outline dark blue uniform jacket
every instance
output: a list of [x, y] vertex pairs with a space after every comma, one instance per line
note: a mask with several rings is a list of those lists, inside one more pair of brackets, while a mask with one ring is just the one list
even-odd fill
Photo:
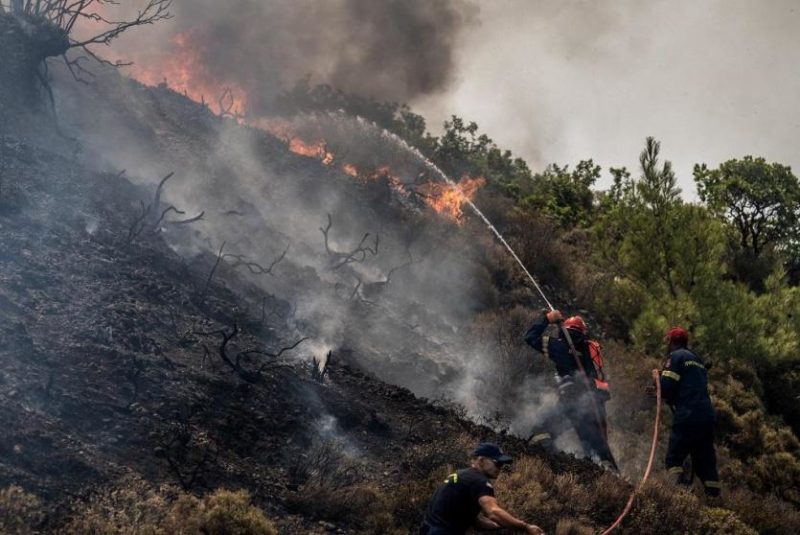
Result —
[[[526, 342], [536, 350], [546, 355], [554, 362], [558, 376], [562, 378], [576, 375], [578, 367], [567, 342], [559, 337], [548, 337], [544, 335], [549, 323], [543, 314], [540, 321], [533, 324], [526, 334]], [[573, 336], [571, 332], [572, 341], [579, 354], [586, 375], [593, 379], [598, 377], [588, 347], [586, 339], [577, 333]]]
[[663, 370], [660, 379], [663, 399], [674, 409], [673, 424], [713, 422], [716, 418], [708, 392], [707, 370], [700, 358], [688, 349], [679, 349], [671, 352]]

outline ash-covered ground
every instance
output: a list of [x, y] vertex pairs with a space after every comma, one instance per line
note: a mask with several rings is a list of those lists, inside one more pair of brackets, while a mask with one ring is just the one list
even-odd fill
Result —
[[[46, 114], [20, 114], [5, 125], [0, 142], [2, 184], [0, 211], [1, 410], [0, 487], [15, 484], [43, 498], [52, 512], [43, 529], [55, 529], [78, 502], [134, 475], [154, 484], [169, 483], [199, 494], [219, 487], [246, 488], [287, 533], [350, 528], [347, 524], [318, 524], [315, 516], [295, 503], [312, 464], [332, 444], [358, 467], [359, 477], [386, 489], [415, 477], [422, 462], [435, 466], [463, 463], [466, 442], [492, 438], [518, 453], [528, 449], [523, 442], [481, 427], [441, 403], [450, 399], [481, 407], [479, 395], [490, 387], [480, 376], [483, 356], [462, 345], [459, 330], [471, 315], [498, 300], [482, 258], [490, 253], [474, 230], [427, 212], [381, 181], [358, 181], [313, 159], [291, 154], [280, 139], [215, 116], [203, 107], [164, 88], [147, 88], [111, 74], [87, 88], [63, 81], [57, 103], [58, 129]], [[564, 457], [548, 461], [556, 471], [572, 471], [587, 479], [597, 475], [592, 465]], [[312, 360], [332, 356], [323, 382], [311, 379]], [[435, 405], [417, 396], [440, 399]]]

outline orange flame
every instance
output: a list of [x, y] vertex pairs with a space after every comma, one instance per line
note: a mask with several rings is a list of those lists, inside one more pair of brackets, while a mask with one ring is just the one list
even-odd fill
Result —
[[356, 178], [359, 176], [359, 172], [357, 168], [353, 165], [348, 163], [346, 163], [342, 165], [342, 171], [346, 174], [352, 177]]
[[468, 176], [463, 176], [459, 182], [457, 188], [445, 183], [435, 183], [431, 182], [424, 184], [418, 188], [428, 205], [438, 213], [447, 215], [459, 222], [463, 220], [463, 205], [468, 201], [472, 201], [480, 188], [484, 186], [486, 182], [485, 178], [481, 177], [472, 178]]
[[333, 154], [327, 151], [324, 142], [308, 143], [297, 137], [293, 137], [289, 140], [288, 147], [292, 153], [319, 159], [324, 165], [329, 165], [333, 162], [334, 158]]
[[226, 111], [230, 114], [241, 116], [245, 114], [247, 106], [246, 92], [234, 84], [226, 84], [214, 79], [206, 67], [200, 54], [201, 40], [190, 31], [177, 34], [172, 40], [173, 53], [160, 58], [161, 62], [151, 61], [147, 65], [135, 63], [129, 67], [128, 74], [141, 83], [152, 86], [163, 84], [195, 101], [207, 104], [212, 111], [219, 113]]
[[[158, 85], [163, 84], [197, 102], [201, 102], [217, 113], [227, 111], [238, 118], [244, 115], [247, 105], [246, 92], [234, 85], [221, 83], [213, 78], [202, 60], [202, 39], [192, 31], [177, 34], [173, 39], [173, 53], [147, 65], [135, 64], [128, 67], [131, 76], [145, 85]], [[465, 175], [459, 182], [458, 189], [443, 183], [429, 182], [416, 187], [416, 193], [421, 195], [427, 204], [437, 212], [448, 216], [459, 223], [463, 220], [463, 205], [469, 200], [473, 200], [477, 192], [486, 182], [483, 177], [472, 178]], [[245, 123], [269, 132], [285, 142], [290, 152], [317, 159], [325, 166], [334, 165], [335, 159], [324, 140], [310, 141], [297, 135], [289, 122], [278, 119], [249, 118]], [[342, 172], [352, 177], [367, 180], [385, 180], [396, 190], [406, 195], [410, 194], [405, 184], [386, 166], [379, 167], [371, 171], [362, 169], [349, 162], [343, 162], [339, 167]], [[113, 57], [122, 60], [126, 58]]]

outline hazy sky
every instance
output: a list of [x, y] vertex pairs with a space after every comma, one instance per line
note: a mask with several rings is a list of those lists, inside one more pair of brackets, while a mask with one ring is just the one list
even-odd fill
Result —
[[635, 167], [646, 136], [651, 135], [662, 141], [662, 154], [674, 162], [680, 185], [689, 199], [696, 194], [690, 171], [696, 161], [715, 165], [729, 158], [755, 154], [800, 168], [797, 152], [800, 124], [800, 2], [727, 0], [705, 1], [551, 1], [495, 0], [481, 3], [477, 26], [461, 32], [456, 52], [455, 80], [443, 94], [417, 100], [414, 105], [436, 128], [451, 112], [476, 122], [500, 145], [524, 156], [536, 170], [550, 162], [573, 163], [592, 156], [599, 164]]
[[[535, 170], [553, 162], [573, 164], [590, 156], [604, 167], [625, 165], [634, 170], [646, 136], [652, 135], [662, 142], [662, 155], [672, 160], [687, 198], [695, 197], [691, 169], [696, 161], [715, 165], [730, 158], [752, 154], [800, 168], [797, 147], [800, 119], [800, 0], [228, 0], [173, 0], [174, 19], [127, 35], [114, 44], [120, 54], [175, 84], [176, 74], [158, 72], [158, 65], [169, 59], [182, 70], [188, 88], [204, 88], [210, 80], [240, 88], [248, 94], [248, 111], [258, 113], [259, 103], [288, 88], [303, 75], [381, 100], [410, 101], [414, 110], [423, 114], [434, 131], [453, 113], [474, 121], [500, 145], [527, 159]], [[130, 0], [119, 8], [133, 10], [145, 0]], [[185, 44], [184, 56], [176, 55], [176, 42]], [[187, 63], [187, 51], [195, 60]]]

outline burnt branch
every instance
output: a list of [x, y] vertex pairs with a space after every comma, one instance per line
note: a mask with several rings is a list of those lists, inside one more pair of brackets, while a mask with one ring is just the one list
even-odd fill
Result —
[[219, 250], [215, 263], [210, 271], [202, 291], [199, 296], [201, 301], [204, 300], [206, 293], [216, 271], [223, 257], [223, 252], [226, 242], [223, 242]]
[[141, 360], [137, 358], [135, 354], [132, 354], [130, 359], [131, 365], [131, 369], [128, 370], [127, 377], [132, 387], [132, 394], [130, 400], [126, 406], [126, 410], [130, 410], [131, 406], [135, 403], [138, 398], [140, 387], [140, 379], [145, 370], [145, 365]]
[[[44, 21], [60, 32], [64, 41], [58, 49], [51, 50], [51, 55], [62, 55], [66, 50], [79, 48], [91, 55], [95, 55], [91, 48], [95, 45], [107, 45], [123, 33], [135, 27], [149, 25], [171, 18], [169, 9], [173, 0], [147, 0], [134, 16], [123, 20], [112, 19], [108, 14], [119, 2], [114, 0], [13, 0], [11, 4], [11, 13], [29, 20]], [[79, 39], [73, 31], [77, 25], [93, 28], [93, 32], [82, 34]], [[116, 63], [107, 62], [113, 65], [122, 65], [122, 62]]]
[[89, 58], [85, 56], [78, 56], [71, 60], [68, 55], [64, 54], [62, 57], [74, 80], [85, 85], [89, 85], [90, 82], [83, 78], [84, 75], [94, 79], [95, 74], [82, 66], [81, 61], [89, 61]]
[[140, 201], [140, 208], [138, 213], [134, 218], [129, 228], [127, 239], [128, 246], [138, 237], [142, 235], [147, 231], [149, 233], [158, 233], [162, 223], [169, 224], [189, 224], [200, 220], [204, 217], [204, 212], [191, 218], [175, 221], [164, 220], [168, 214], [173, 212], [179, 215], [185, 215], [184, 211], [180, 210], [173, 205], [170, 205], [160, 211], [160, 214], [156, 217], [157, 212], [161, 206], [161, 198], [164, 186], [168, 180], [174, 176], [173, 171], [162, 178], [154, 194], [153, 202], [145, 205], [144, 201]]
[[181, 220], [163, 221], [168, 213], [173, 212], [179, 215], [185, 215], [185, 212], [175, 208], [172, 204], [165, 209], [162, 212], [158, 220], [155, 222], [154, 227], [157, 229], [162, 222], [167, 224], [178, 225], [189, 224], [198, 221], [202, 219], [204, 215], [204, 211], [196, 216], [187, 219]]
[[229, 333], [227, 329], [218, 330], [209, 332], [194, 332], [194, 334], [202, 336], [220, 336], [220, 344], [218, 348], [219, 355], [222, 361], [227, 365], [244, 380], [250, 383], [256, 383], [260, 381], [262, 372], [269, 366], [269, 362], [263, 364], [255, 371], [244, 368], [243, 363], [251, 361], [254, 357], [259, 356], [268, 357], [274, 360], [280, 357], [285, 353], [294, 349], [309, 338], [303, 337], [291, 344], [287, 346], [282, 347], [275, 351], [266, 351], [258, 349], [249, 349], [237, 352], [235, 355], [231, 355], [228, 350], [228, 346], [231, 341], [238, 336], [240, 332], [238, 324], [234, 323], [233, 327]]
[[202, 477], [210, 466], [218, 460], [219, 448], [214, 440], [196, 426], [193, 420], [198, 412], [198, 408], [190, 408], [188, 413], [178, 412], [171, 424], [172, 430], [159, 442], [159, 446], [156, 450], [157, 456], [164, 458], [173, 474], [185, 491], [191, 490]]
[[233, 108], [236, 104], [236, 100], [233, 95], [232, 88], [226, 87], [218, 99], [219, 116], [222, 118], [231, 118], [238, 121], [244, 117], [241, 109], [233, 110]]
[[251, 274], [258, 275], [265, 275], [263, 274], [273, 275], [273, 269], [284, 259], [290, 248], [291, 244], [289, 244], [278, 257], [271, 262], [267, 267], [262, 266], [254, 262], [247, 261], [244, 255], [228, 254], [223, 255], [223, 259], [229, 258], [235, 260], [231, 267], [233, 269], [244, 266]]
[[145, 224], [144, 222], [148, 214], [148, 209], [142, 200], [140, 202], [140, 209], [139, 214], [135, 216], [129, 228], [127, 239], [127, 243], [130, 244], [143, 231]]
[[220, 336], [220, 344], [218, 348], [219, 355], [222, 361], [241, 376], [243, 371], [234, 360], [228, 354], [227, 347], [230, 342], [239, 335], [239, 331], [238, 324], [234, 323], [232, 330], [229, 332], [225, 329], [207, 332], [199, 331], [194, 331], [193, 334], [201, 336]]
[[327, 225], [319, 229], [323, 235], [325, 250], [331, 260], [331, 269], [338, 269], [348, 264], [356, 262], [358, 263], [363, 262], [370, 256], [376, 256], [379, 251], [379, 235], [375, 235], [374, 246], [365, 245], [371, 234], [366, 232], [357, 246], [350, 251], [335, 251], [331, 249], [329, 239], [329, 234], [332, 227], [332, 218], [331, 214], [327, 214]]
[[322, 232], [324, 239], [324, 244], [326, 253], [330, 255], [334, 254], [329, 245], [329, 232], [332, 226], [332, 218], [331, 214], [327, 214], [327, 221], [328, 219], [327, 225], [323, 228], [318, 229]]

